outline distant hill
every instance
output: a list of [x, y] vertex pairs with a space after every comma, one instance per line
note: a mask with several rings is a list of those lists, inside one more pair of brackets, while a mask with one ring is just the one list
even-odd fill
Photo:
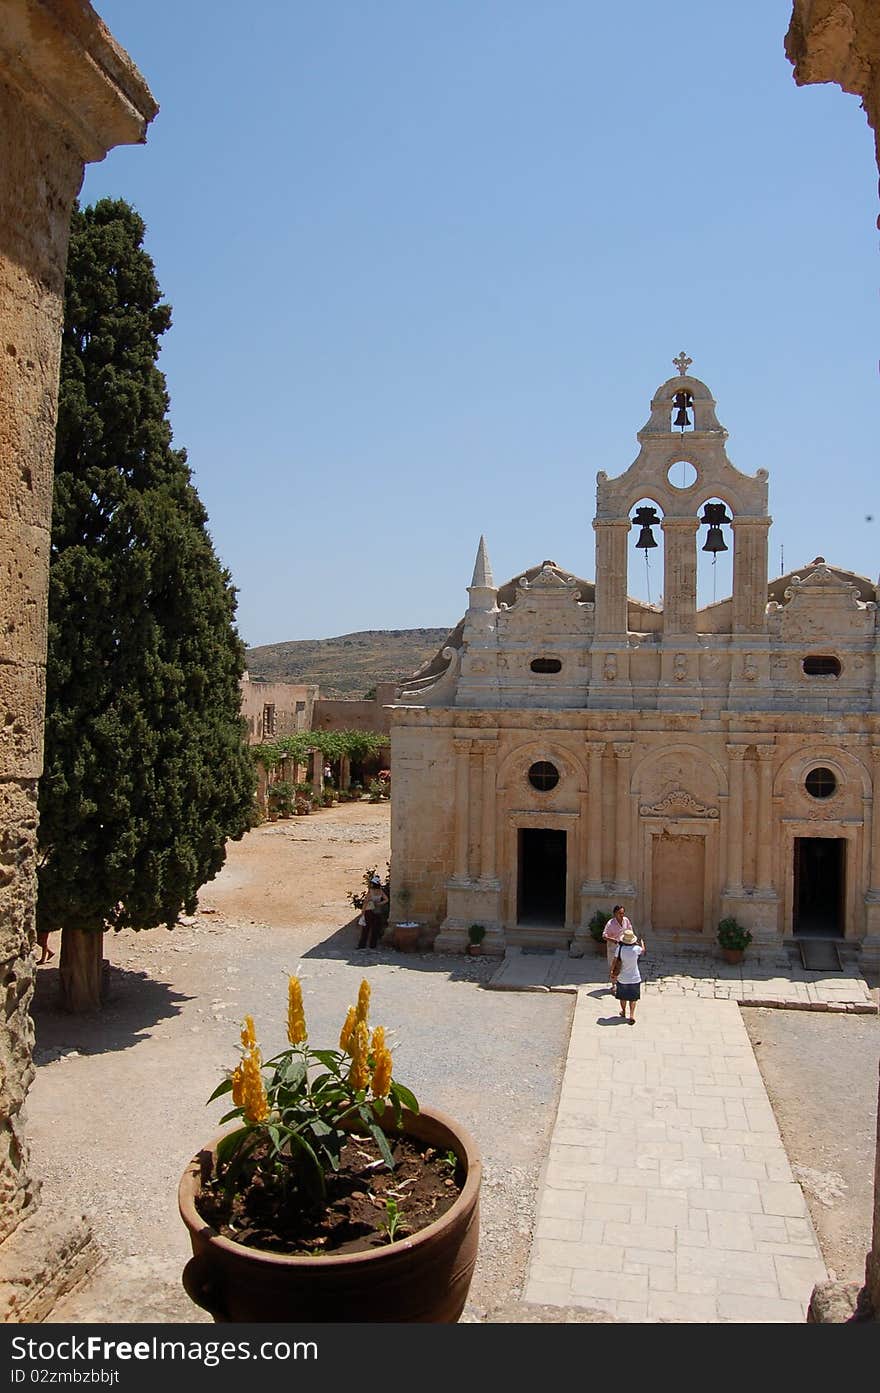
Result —
[[247, 667], [251, 679], [312, 683], [319, 684], [321, 696], [355, 698], [363, 695], [379, 682], [400, 680], [410, 675], [423, 663], [433, 656], [451, 629], [424, 628], [407, 630], [364, 631], [321, 640], [290, 641], [247, 649]]

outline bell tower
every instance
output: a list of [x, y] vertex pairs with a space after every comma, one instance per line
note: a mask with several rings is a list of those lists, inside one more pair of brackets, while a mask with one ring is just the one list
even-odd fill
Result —
[[[769, 528], [767, 470], [748, 476], [732, 466], [725, 449], [728, 434], [716, 417], [715, 402], [705, 384], [688, 373], [692, 360], [682, 352], [673, 362], [679, 372], [660, 386], [652, 399], [649, 420], [638, 434], [640, 452], [626, 472], [612, 479], [602, 470], [597, 474], [595, 620], [590, 705], [625, 709], [633, 704], [629, 678], [627, 563], [631, 527], [638, 524], [637, 548], [656, 546], [653, 529], [662, 513], [663, 591], [659, 709], [688, 709], [699, 707], [699, 654], [702, 648], [697, 621], [697, 546], [701, 527], [707, 531], [702, 549], [713, 553], [726, 548], [721, 528], [729, 523], [733, 538], [733, 591], [729, 633], [734, 657], [731, 697], [735, 698], [739, 671], [747, 649], [750, 667], [768, 665], [766, 650], [767, 560]], [[654, 507], [642, 506], [630, 517], [635, 503], [649, 498]]]

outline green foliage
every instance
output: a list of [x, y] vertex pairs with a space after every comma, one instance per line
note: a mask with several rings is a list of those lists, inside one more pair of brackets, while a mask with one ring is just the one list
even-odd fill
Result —
[[313, 752], [319, 751], [326, 760], [334, 761], [344, 757], [357, 761], [361, 761], [374, 755], [388, 744], [388, 736], [373, 732], [356, 730], [337, 731], [300, 731], [254, 747], [253, 752], [256, 759], [268, 770], [274, 768], [283, 758], [287, 757], [305, 765]]
[[597, 909], [590, 918], [588, 925], [588, 930], [594, 941], [601, 942], [604, 929], [606, 924], [611, 917], [610, 913], [606, 914], [603, 910]]
[[267, 800], [270, 813], [278, 817], [288, 817], [293, 814], [295, 794], [293, 784], [288, 781], [279, 781], [269, 786], [267, 793]]
[[484, 926], [475, 922], [468, 927], [468, 938], [470, 943], [474, 945], [480, 945], [487, 931]]
[[127, 203], [103, 199], [92, 208], [74, 209], [65, 293], [51, 545], [45, 767], [39, 790], [39, 927], [45, 930], [172, 926], [181, 911], [194, 912], [198, 889], [223, 867], [226, 839], [240, 837], [252, 823], [255, 774], [240, 718], [240, 684], [245, 650], [234, 628], [235, 592], [212, 547], [204, 509], [192, 484], [184, 450], [173, 449], [164, 376], [156, 366], [160, 336], [171, 326], [171, 308], [162, 302], [151, 259], [143, 249], [144, 222]]
[[720, 947], [736, 950], [743, 950], [752, 942], [752, 932], [745, 927], [733, 916], [728, 916], [718, 923], [717, 937]]
[[[380, 1122], [390, 1108], [395, 1128], [400, 1126], [404, 1107], [417, 1115], [420, 1106], [411, 1091], [391, 1076], [391, 1055], [367, 1030], [368, 984], [362, 982], [357, 1017], [343, 1026], [339, 1049], [317, 1049], [309, 1046], [298, 978], [292, 978], [288, 1022], [289, 1047], [263, 1064], [249, 1017], [242, 1029], [242, 1062], [214, 1091], [207, 1103], [231, 1093], [235, 1106], [221, 1118], [220, 1126], [235, 1120], [237, 1127], [222, 1138], [217, 1150], [217, 1175], [228, 1196], [259, 1178], [263, 1204], [318, 1210], [326, 1198], [325, 1173], [339, 1170], [341, 1150], [352, 1132], [372, 1136], [388, 1169], [394, 1169], [393, 1157]], [[293, 1012], [293, 983], [299, 1000], [299, 1015]]]
[[407, 1224], [400, 1206], [394, 1198], [388, 1197], [385, 1202], [386, 1214], [380, 1221], [380, 1225], [385, 1230], [389, 1244], [393, 1243], [399, 1236], [408, 1231]]

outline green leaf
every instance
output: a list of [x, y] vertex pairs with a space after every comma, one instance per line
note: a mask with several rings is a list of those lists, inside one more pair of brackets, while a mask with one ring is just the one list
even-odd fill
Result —
[[233, 1086], [231, 1078], [226, 1079], [216, 1088], [207, 1101], [206, 1106], [220, 1097], [231, 1091]]
[[399, 1099], [400, 1103], [414, 1114], [418, 1114], [420, 1110], [418, 1102], [412, 1092], [404, 1086], [398, 1083], [393, 1081], [389, 1090], [395, 1098]]

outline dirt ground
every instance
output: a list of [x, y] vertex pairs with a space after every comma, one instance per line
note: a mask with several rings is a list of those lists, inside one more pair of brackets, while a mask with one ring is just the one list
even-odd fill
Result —
[[[591, 1314], [517, 1307], [529, 1253], [537, 1190], [555, 1116], [575, 997], [564, 994], [489, 992], [483, 988], [497, 965], [489, 959], [357, 949], [355, 914], [347, 897], [371, 865], [383, 871], [389, 855], [389, 805], [361, 803], [262, 826], [230, 846], [221, 876], [202, 889], [198, 915], [175, 929], [107, 936], [105, 953], [113, 965], [110, 1000], [100, 1016], [71, 1018], [55, 1010], [56, 967], [40, 967], [34, 1006], [37, 1076], [28, 1101], [28, 1132], [47, 1204], [88, 1213], [107, 1262], [91, 1284], [56, 1307], [52, 1322], [208, 1321], [182, 1292], [179, 1275], [190, 1252], [176, 1206], [176, 1188], [183, 1167], [217, 1129], [219, 1106], [204, 1103], [236, 1056], [239, 1021], [247, 1011], [254, 1015], [266, 1058], [284, 1044], [287, 975], [300, 973], [312, 1042], [334, 1046], [347, 1007], [365, 974], [373, 989], [372, 1022], [388, 1026], [397, 1077], [414, 1090], [423, 1104], [443, 1109], [472, 1131], [484, 1160], [480, 1254], [464, 1320], [590, 1320]], [[743, 1013], [791, 1161], [806, 1193], [827, 1264], [840, 1278], [861, 1280], [870, 1236], [880, 1033], [877, 1018], [752, 1009]]]
[[262, 826], [228, 848], [228, 862], [218, 878], [202, 890], [198, 915], [174, 929], [107, 936], [112, 997], [99, 1017], [70, 1018], [54, 1009], [57, 970], [50, 965], [39, 970], [35, 1006], [37, 1078], [29, 1096], [28, 1130], [47, 1205], [75, 1207], [88, 1214], [108, 1262], [90, 1285], [56, 1307], [52, 1322], [208, 1321], [207, 1315], [189, 1302], [179, 1283], [189, 1244], [176, 1208], [176, 1187], [185, 1164], [217, 1130], [222, 1105], [204, 1103], [237, 1056], [238, 1027], [244, 1013], [253, 1013], [265, 1058], [284, 1045], [288, 973], [301, 975], [311, 1041], [333, 1047], [363, 975], [372, 986], [371, 1023], [387, 1025], [396, 1078], [414, 1090], [421, 1103], [447, 1112], [472, 1132], [484, 1161], [479, 1259], [464, 1320], [483, 1321], [517, 1300], [525, 1273], [539, 1179], [556, 1111], [574, 1001], [571, 996], [486, 992], [483, 988], [497, 963], [468, 957], [357, 949], [355, 914], [347, 897], [371, 865], [384, 870], [389, 853], [389, 805], [361, 803]]

